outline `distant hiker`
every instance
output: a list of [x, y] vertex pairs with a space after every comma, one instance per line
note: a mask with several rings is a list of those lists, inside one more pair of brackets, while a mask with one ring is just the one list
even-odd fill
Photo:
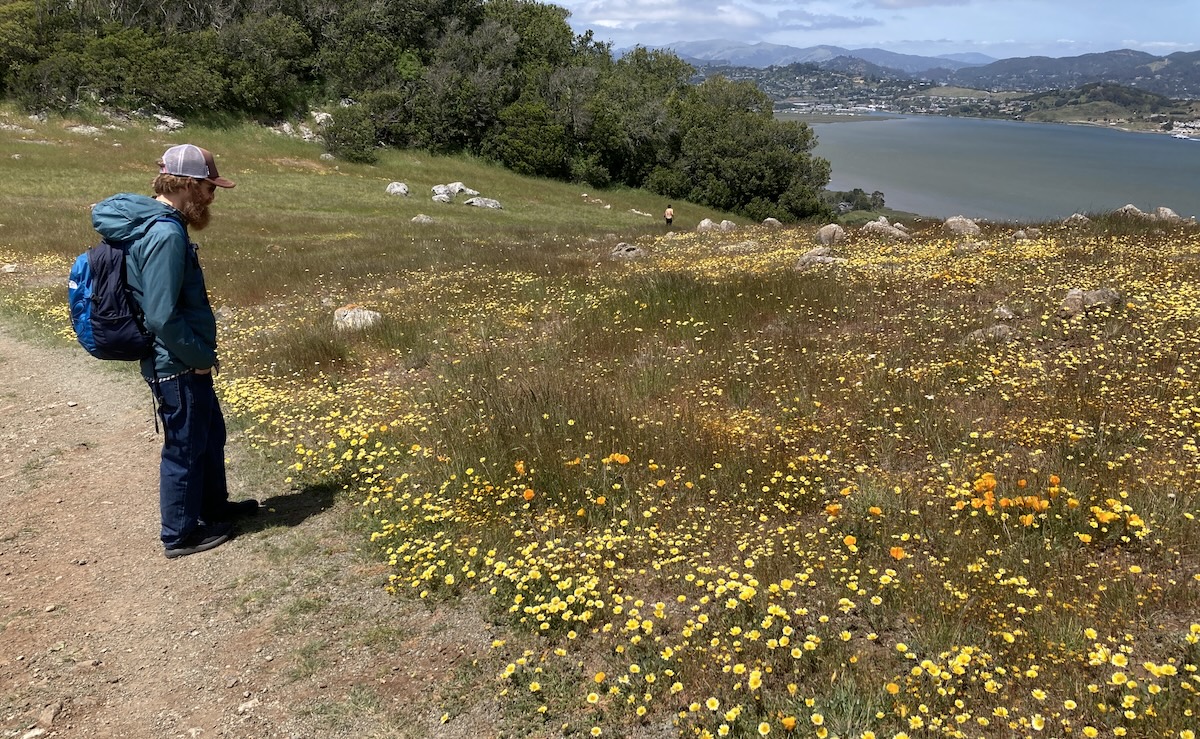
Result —
[[673, 222], [673, 218], [674, 214], [672, 206], [669, 203], [664, 212], [664, 217], [667, 228], [671, 226]]
[[257, 500], [229, 501], [224, 464], [226, 425], [213, 387], [213, 376], [218, 370], [215, 317], [210, 305], [195, 245], [189, 240], [188, 229], [202, 230], [208, 225], [216, 188], [234, 188], [234, 183], [219, 176], [211, 153], [192, 144], [169, 147], [159, 162], [159, 173], [153, 182], [154, 198], [128, 193], [115, 195], [95, 205], [92, 212], [93, 226], [107, 242], [126, 250], [127, 282], [144, 315], [145, 329], [155, 336], [153, 355], [141, 361], [141, 373], [152, 389], [164, 430], [159, 489], [162, 542], [166, 557], [173, 558], [205, 551], [224, 543], [232, 535], [232, 519], [258, 512]]

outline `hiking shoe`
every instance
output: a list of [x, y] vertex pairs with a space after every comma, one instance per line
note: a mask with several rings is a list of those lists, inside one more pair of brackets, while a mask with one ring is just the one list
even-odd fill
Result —
[[209, 550], [215, 548], [228, 540], [232, 531], [232, 526], [227, 523], [218, 523], [216, 524], [202, 524], [176, 546], [165, 548], [164, 553], [168, 559], [181, 557]]
[[224, 501], [221, 505], [218, 512], [201, 515], [201, 523], [233, 522], [238, 519], [257, 516], [260, 511], [259, 501], [252, 499], [237, 501]]
[[225, 515], [224, 520], [234, 520], [240, 518], [257, 516], [260, 511], [260, 506], [258, 501], [254, 499], [248, 499], [237, 501], [227, 501], [224, 511]]

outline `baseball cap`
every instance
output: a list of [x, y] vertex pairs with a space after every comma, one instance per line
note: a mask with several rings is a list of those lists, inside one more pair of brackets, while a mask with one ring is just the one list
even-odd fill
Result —
[[234, 188], [236, 183], [219, 176], [212, 153], [207, 150], [191, 144], [181, 144], [169, 148], [164, 154], [161, 161], [160, 173], [206, 180], [222, 188]]

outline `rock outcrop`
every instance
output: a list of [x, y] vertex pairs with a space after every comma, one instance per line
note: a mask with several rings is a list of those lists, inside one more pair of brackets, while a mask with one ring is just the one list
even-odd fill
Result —
[[975, 221], [960, 215], [956, 215], [948, 219], [944, 223], [944, 227], [952, 234], [963, 236], [978, 236], [982, 231]]
[[825, 246], [835, 245], [846, 241], [846, 233], [843, 227], [838, 224], [829, 224], [820, 228], [815, 235], [815, 240]]

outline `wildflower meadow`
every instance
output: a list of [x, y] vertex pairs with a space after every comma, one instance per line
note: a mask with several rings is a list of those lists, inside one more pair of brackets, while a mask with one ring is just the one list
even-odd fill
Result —
[[[471, 212], [451, 238], [380, 211], [340, 224], [317, 203], [300, 230], [272, 220], [269, 205], [230, 202], [230, 220], [265, 243], [253, 254], [231, 227], [202, 252], [221, 319], [221, 398], [244, 443], [261, 450], [284, 485], [334, 485], [359, 510], [362, 546], [386, 564], [395, 597], [438, 603], [471, 598], [501, 630], [488, 658], [457, 678], [462, 690], [497, 701], [503, 736], [706, 737], [1196, 737], [1200, 687], [1200, 227], [1107, 217], [1079, 227], [1045, 223], [1034, 239], [1012, 239], [1013, 226], [987, 225], [979, 238], [953, 237], [936, 221], [915, 221], [912, 242], [890, 243], [858, 235], [832, 249], [845, 263], [796, 269], [818, 225], [676, 235], [627, 213], [620, 231], [646, 251], [642, 259], [614, 260], [586, 223], [521, 222], [519, 187], [498, 213]], [[4, 314], [64, 335], [58, 287], [4, 287]], [[69, 249], [41, 250], [0, 232], [0, 259], [65, 273]], [[365, 167], [322, 176], [296, 168], [268, 198], [285, 205], [293, 191], [379, 177]], [[349, 301], [379, 311], [383, 321], [359, 333], [335, 330], [332, 309]], [[1112, 288], [1120, 299], [1071, 315], [1061, 309], [1070, 288]], [[305, 272], [286, 287], [262, 288], [243, 272], [251, 262], [262, 276]], [[244, 175], [238, 191], [271, 181], [265, 164]], [[447, 700], [442, 721], [455, 722], [463, 706]]]

